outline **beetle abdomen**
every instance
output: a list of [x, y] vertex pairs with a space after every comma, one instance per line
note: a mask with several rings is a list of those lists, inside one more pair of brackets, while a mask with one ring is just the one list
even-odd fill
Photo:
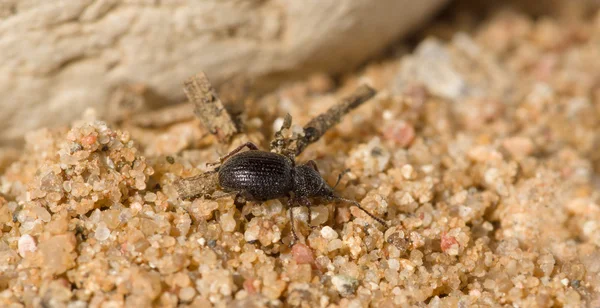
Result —
[[281, 155], [269, 152], [257, 151], [247, 151], [235, 155], [224, 162], [221, 166], [218, 173], [219, 184], [224, 190], [231, 191], [243, 191], [250, 195], [254, 200], [267, 200], [282, 197], [292, 189], [292, 172], [293, 166], [291, 160]]

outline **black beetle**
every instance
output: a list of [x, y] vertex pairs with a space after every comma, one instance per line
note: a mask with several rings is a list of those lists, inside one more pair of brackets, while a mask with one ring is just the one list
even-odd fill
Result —
[[[309, 220], [311, 203], [308, 198], [319, 197], [331, 200], [337, 200], [351, 203], [384, 226], [386, 226], [385, 222], [362, 207], [358, 202], [340, 197], [333, 192], [342, 177], [341, 173], [336, 184], [332, 189], [325, 181], [319, 173], [315, 162], [311, 160], [304, 164], [298, 166], [290, 157], [270, 152], [262, 151], [253, 143], [247, 142], [220, 159], [221, 165], [214, 170], [218, 173], [218, 184], [225, 192], [236, 193], [236, 203], [241, 197], [246, 201], [264, 201], [277, 198], [288, 197], [288, 207], [293, 207], [300, 204], [306, 206], [309, 210]], [[290, 208], [291, 231], [296, 242], [298, 238], [295, 231], [293, 212]], [[239, 152], [246, 147], [251, 151]]]

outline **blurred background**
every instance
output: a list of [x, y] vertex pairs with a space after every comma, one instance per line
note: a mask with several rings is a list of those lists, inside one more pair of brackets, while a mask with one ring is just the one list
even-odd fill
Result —
[[[580, 20], [593, 17], [600, 2], [595, 0], [481, 1], [420, 0], [350, 0], [344, 1], [322, 0], [291, 1], [259, 0], [172, 1], [162, 0], [84, 0], [68, 1], [26, 0], [2, 0], [0, 4], [0, 70], [0, 145], [17, 145], [22, 142], [24, 134], [37, 128], [64, 125], [79, 117], [89, 107], [93, 107], [104, 120], [117, 120], [129, 114], [180, 103], [184, 100], [182, 81], [196, 73], [204, 70], [216, 86], [238, 78], [252, 80], [253, 91], [268, 91], [288, 81], [301, 79], [319, 73], [334, 77], [355, 70], [368, 61], [397, 56], [411, 52], [420, 41], [431, 36], [447, 41], [458, 31], [469, 32], [493, 16], [510, 10], [536, 19], [549, 17], [576, 23]], [[140, 96], [143, 100], [123, 99], [129, 96]]]

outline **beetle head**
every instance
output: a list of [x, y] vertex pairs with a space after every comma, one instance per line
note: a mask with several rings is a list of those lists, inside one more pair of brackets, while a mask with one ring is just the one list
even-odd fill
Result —
[[299, 165], [294, 168], [295, 173], [294, 178], [294, 194], [299, 197], [333, 197], [334, 193], [330, 186], [329, 186], [321, 176], [318, 171], [307, 165]]
[[301, 165], [294, 168], [295, 175], [294, 176], [294, 194], [298, 197], [321, 197], [333, 201], [339, 201], [349, 203], [357, 207], [385, 227], [388, 227], [385, 221], [375, 216], [364, 208], [356, 201], [340, 197], [334, 191], [325, 181], [321, 176], [318, 171], [307, 165]]

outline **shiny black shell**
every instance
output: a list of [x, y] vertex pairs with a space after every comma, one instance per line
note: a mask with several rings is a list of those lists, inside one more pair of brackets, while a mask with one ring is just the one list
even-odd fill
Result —
[[251, 150], [236, 154], [225, 161], [219, 169], [218, 174], [219, 185], [226, 191], [236, 191], [242, 193], [254, 200], [263, 201], [283, 197], [293, 190], [293, 174], [294, 166], [292, 161], [285, 156], [269, 152], [255, 150]]

